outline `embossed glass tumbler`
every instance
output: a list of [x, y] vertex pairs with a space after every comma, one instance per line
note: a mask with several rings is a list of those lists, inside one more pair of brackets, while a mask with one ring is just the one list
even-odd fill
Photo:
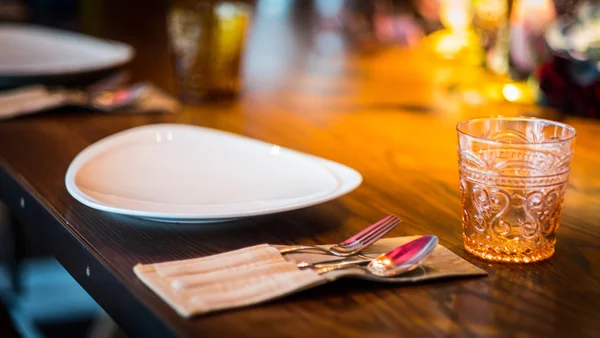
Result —
[[528, 263], [542, 260], [552, 256], [569, 174], [576, 133], [575, 129], [565, 124], [535, 118], [509, 118], [496, 117], [464, 121], [457, 125], [463, 235], [465, 249], [472, 254], [487, 260], [516, 263]]

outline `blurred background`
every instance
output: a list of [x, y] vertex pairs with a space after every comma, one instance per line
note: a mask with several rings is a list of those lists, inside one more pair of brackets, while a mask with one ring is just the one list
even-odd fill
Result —
[[[564, 114], [597, 117], [600, 105], [598, 100], [600, 69], [598, 6], [597, 1], [567, 0], [305, 0], [240, 1], [251, 6], [252, 24], [244, 28], [246, 50], [241, 63], [252, 71], [244, 73], [244, 77], [260, 77], [266, 87], [272, 80], [285, 78], [279, 71], [289, 71], [289, 64], [294, 63], [299, 72], [344, 72], [344, 59], [356, 57], [367, 58], [384, 54], [391, 49], [404, 49], [411, 55], [417, 55], [415, 69], [425, 64], [432, 70], [414, 81], [433, 81], [431, 89], [444, 106], [462, 104], [479, 107], [488, 102], [508, 102], [556, 107]], [[176, 38], [167, 31], [184, 24], [185, 18], [176, 12], [197, 3], [237, 3], [224, 1], [174, 0], [135, 1], [61, 0], [0, 0], [0, 20], [6, 22], [29, 22], [66, 29], [125, 42], [135, 46], [138, 55], [153, 55], [132, 65], [133, 77], [159, 83], [171, 92], [175, 92], [178, 84], [167, 45], [177, 49]], [[402, 67], [391, 58], [383, 67], [391, 70]]]
[[[400, 91], [408, 86], [422, 86], [419, 98], [405, 98], [395, 103], [399, 109], [450, 114], [466, 110], [482, 116], [493, 103], [495, 112], [516, 109], [523, 115], [540, 115], [560, 119], [568, 114], [596, 118], [600, 116], [600, 7], [597, 2], [578, 0], [258, 0], [242, 2], [251, 9], [251, 24], [231, 27], [229, 37], [241, 32], [246, 49], [241, 50], [239, 84], [236, 70], [230, 72], [232, 80], [225, 84], [241, 94], [256, 91], [268, 92], [275, 88], [290, 87], [334, 93], [343, 88], [331, 88], [310, 82], [303, 75], [315, 74], [326, 83], [328, 78], [350, 74], [368, 82], [370, 72], [390, 73], [390, 86]], [[186, 43], [184, 25], [195, 25], [198, 17], [185, 18], [183, 10], [191, 8], [199, 12], [198, 4], [238, 4], [226, 1], [175, 0], [0, 0], [0, 23], [29, 23], [69, 30], [128, 43], [136, 49], [136, 60], [126, 67], [133, 80], [151, 81], [172, 94], [179, 95], [183, 87], [195, 85], [194, 69], [182, 67], [184, 56], [177, 54], [179, 49], [191, 48]], [[2, 210], [0, 224], [0, 295], [7, 309], [6, 314], [21, 335], [29, 337], [104, 337], [123, 335], [96, 304], [60, 266], [41, 249], [32, 244], [6, 211]], [[347, 60], [367, 60], [378, 58], [376, 67], [353, 68]], [[0, 332], [9, 325], [0, 319]], [[245, 86], [240, 85], [243, 79], [254, 79]], [[0, 45], [0, 56], [8, 51]]]

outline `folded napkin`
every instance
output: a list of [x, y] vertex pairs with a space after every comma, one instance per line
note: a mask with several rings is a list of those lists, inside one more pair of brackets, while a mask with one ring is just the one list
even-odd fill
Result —
[[[51, 90], [42, 85], [33, 85], [25, 87], [0, 92], [0, 120], [12, 118], [19, 116], [32, 114], [70, 104], [69, 96], [78, 95], [74, 91], [62, 90]], [[139, 99], [131, 105], [113, 112], [113, 114], [122, 112], [133, 113], [172, 112], [177, 112], [180, 107], [179, 101], [157, 87], [148, 83], [146, 93]]]
[[[299, 253], [281, 255], [278, 250], [286, 246], [262, 244], [225, 253], [200, 258], [144, 265], [140, 263], [134, 267], [135, 274], [152, 290], [182, 316], [189, 317], [193, 315], [254, 304], [274, 299], [335, 280], [346, 275], [345, 270], [336, 270], [320, 275], [309, 269], [300, 270], [296, 265], [301, 262], [314, 263], [329, 261], [337, 258], [328, 255]], [[357, 277], [380, 281], [404, 283], [450, 277], [486, 275], [485, 271], [478, 268], [459, 257], [439, 244], [428, 259], [422, 264], [421, 268], [395, 278], [378, 278], [366, 274]], [[380, 240], [363, 253], [369, 256], [375, 257], [417, 237], [398, 237]]]

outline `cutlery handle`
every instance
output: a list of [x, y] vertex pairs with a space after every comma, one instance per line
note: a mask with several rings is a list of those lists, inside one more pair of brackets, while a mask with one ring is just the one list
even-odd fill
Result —
[[370, 262], [372, 260], [360, 259], [356, 260], [345, 260], [338, 263], [326, 263], [316, 264], [310, 268], [316, 273], [320, 275], [326, 273], [336, 270], [344, 269], [349, 268], [355, 268], [364, 269], [359, 265]]
[[64, 94], [50, 92], [46, 87], [39, 85], [34, 85], [0, 93], [0, 120], [22, 115], [34, 113], [43, 110], [57, 107], [63, 104], [65, 100]]
[[318, 246], [308, 245], [298, 245], [294, 246], [290, 246], [280, 249], [279, 250], [280, 254], [283, 255], [296, 252], [312, 252], [321, 254], [332, 255], [332, 252], [329, 250]]
[[358, 265], [371, 262], [372, 259], [368, 259], [356, 258], [357, 259], [343, 260], [338, 262], [326, 263], [316, 263], [310, 267], [314, 269], [329, 268], [327, 267], [341, 268], [354, 265]]

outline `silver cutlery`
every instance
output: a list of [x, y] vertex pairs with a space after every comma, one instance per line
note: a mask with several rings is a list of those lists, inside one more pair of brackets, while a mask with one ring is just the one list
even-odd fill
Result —
[[[383, 237], [397, 226], [402, 221], [394, 215], [389, 215], [376, 223], [338, 244], [331, 246], [329, 249], [317, 246], [303, 245], [290, 246], [280, 249], [280, 253], [283, 255], [295, 252], [316, 252], [316, 253], [333, 255], [341, 257], [349, 257], [357, 254]], [[369, 257], [360, 255], [365, 259]]]
[[328, 267], [334, 265], [341, 267], [345, 265], [358, 265], [371, 262], [374, 258], [369, 257], [365, 255], [360, 254], [358, 255], [352, 256], [348, 258], [340, 259], [336, 259], [325, 261], [313, 263], [309, 263], [304, 261], [297, 263], [297, 267], [302, 269], [309, 268], [313, 268], [313, 269], [317, 268]]
[[117, 90], [89, 91], [69, 89], [50, 89], [41, 85], [36, 85], [7, 91], [0, 94], [0, 118], [5, 118], [68, 105], [73, 105], [100, 110], [107, 112], [132, 105], [148, 94], [150, 85], [146, 83], [136, 83], [136, 84]]
[[140, 82], [117, 90], [109, 90], [97, 92], [87, 92], [73, 93], [70, 103], [107, 112], [126, 107], [133, 104], [149, 94], [150, 88], [150, 84], [144, 82]]
[[0, 92], [0, 120], [70, 105], [83, 107], [104, 112], [113, 112], [126, 107], [135, 112], [152, 112], [157, 111], [174, 112], [179, 109], [179, 102], [149, 83], [141, 82], [132, 85], [115, 89], [103, 84], [92, 86], [87, 90], [56, 88], [51, 88], [41, 85], [36, 85]]
[[[418, 267], [433, 251], [437, 245], [438, 241], [437, 236], [431, 235], [427, 235], [419, 238], [398, 247], [369, 261], [369, 263], [366, 267], [358, 265], [367, 261], [360, 259], [344, 261], [338, 263], [324, 264], [316, 264], [310, 267], [318, 274], [322, 274], [341, 269], [348, 269], [359, 270], [356, 274], [361, 276], [364, 272], [379, 277], [393, 277], [410, 271]], [[352, 271], [348, 271], [345, 275], [352, 275]], [[298, 267], [307, 267], [302, 265]]]

